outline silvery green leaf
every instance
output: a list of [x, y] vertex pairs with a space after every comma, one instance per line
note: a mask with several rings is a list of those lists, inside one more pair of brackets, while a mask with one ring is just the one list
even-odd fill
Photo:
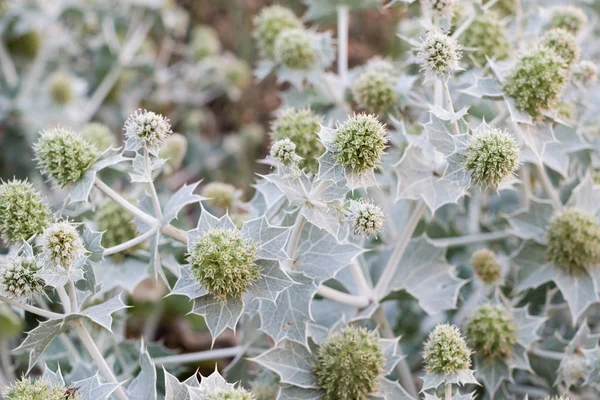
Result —
[[199, 315], [204, 316], [208, 328], [212, 337], [213, 343], [218, 336], [228, 328], [235, 330], [238, 322], [244, 310], [244, 303], [242, 298], [228, 298], [224, 300], [218, 299], [210, 294], [204, 296], [194, 299], [194, 303], [192, 313]]
[[307, 198], [308, 193], [305, 191], [299, 181], [300, 180], [304, 186], [304, 188], [310, 187], [310, 182], [307, 177], [303, 175], [296, 179], [289, 175], [282, 176], [277, 174], [271, 174], [262, 177], [277, 187], [292, 204], [303, 204]]
[[310, 309], [310, 305], [317, 288], [312, 279], [305, 276], [299, 272], [290, 272], [289, 275], [297, 284], [292, 285], [279, 294], [275, 302], [267, 301], [261, 301], [260, 307], [261, 329], [270, 336], [271, 336], [276, 344], [285, 339], [307, 345], [307, 323], [312, 320]]
[[160, 230], [157, 229], [155, 234], [148, 240], [148, 244], [150, 252], [151, 258], [150, 256], [149, 268], [151, 276], [156, 280], [160, 280], [168, 287], [170, 287], [169, 283], [162, 268], [161, 255], [159, 250], [159, 246], [161, 234]]
[[595, 185], [591, 175], [587, 174], [575, 188], [569, 201], [570, 206], [587, 212], [598, 217], [600, 209], [600, 202], [597, 201], [600, 197], [600, 189]]
[[542, 244], [546, 243], [546, 226], [554, 213], [554, 209], [550, 201], [532, 198], [528, 209], [519, 211], [506, 217], [515, 235], [523, 239], [530, 239]]
[[529, 126], [533, 125], [533, 120], [530, 114], [524, 111], [521, 111], [517, 106], [515, 100], [511, 97], [505, 95], [505, 102], [509, 110], [510, 118], [511, 116], [512, 121]]
[[178, 217], [178, 214], [182, 208], [190, 204], [197, 203], [205, 199], [203, 196], [193, 193], [200, 182], [189, 185], [184, 184], [175, 194], [174, 193], [167, 202], [163, 209], [164, 222], [169, 223]]
[[582, 349], [591, 349], [595, 348], [598, 343], [600, 338], [600, 334], [591, 332], [588, 322], [584, 320], [581, 324], [575, 335], [571, 340], [565, 349], [565, 354], [571, 354], [579, 351]]
[[270, 225], [265, 216], [264, 216], [244, 222], [241, 231], [244, 238], [253, 242], [257, 245], [257, 258], [260, 259], [281, 261], [287, 259], [284, 248], [290, 233], [290, 228], [286, 227], [278, 227]]
[[526, 242], [512, 258], [513, 263], [517, 268], [517, 276], [515, 290], [520, 291], [538, 287], [543, 284], [553, 280], [557, 272], [554, 266], [550, 263], [546, 262], [545, 257], [545, 247], [533, 242]]
[[410, 241], [399, 263], [398, 270], [391, 283], [390, 287], [394, 290], [404, 290], [417, 299], [421, 308], [429, 314], [434, 314], [438, 312], [455, 308], [460, 288], [467, 282], [456, 277], [454, 266], [447, 263], [445, 256], [445, 249], [434, 246], [427, 237], [421, 236]]
[[445, 382], [445, 376], [440, 374], [427, 372], [426, 373], [422, 378], [423, 382], [422, 391], [428, 390], [434, 388], [434, 389], [438, 387], [443, 383]]
[[107, 400], [109, 397], [122, 383], [102, 383], [97, 373], [96, 375], [89, 378], [72, 383], [72, 386], [78, 388], [76, 393], [80, 396], [82, 400]]
[[214, 229], [237, 229], [237, 228], [228, 215], [225, 215], [220, 218], [215, 217], [203, 208], [198, 222], [197, 228], [193, 230], [188, 233], [188, 247], [196, 241], [200, 237], [206, 233]]
[[486, 360], [475, 355], [474, 359], [477, 375], [480, 380], [488, 392], [493, 396], [498, 390], [503, 381], [511, 378], [509, 366], [504, 361], [500, 359]]
[[[319, 159], [319, 169], [318, 173], [317, 180], [330, 180], [335, 183], [340, 182], [344, 182], [345, 180], [344, 168], [336, 162], [333, 153], [330, 151], [326, 151]], [[319, 135], [331, 135], [330, 131], [332, 129], [322, 126]], [[327, 132], [323, 131], [327, 129]]]
[[551, 144], [558, 144], [551, 125], [547, 124], [542, 125], [521, 125], [516, 133], [528, 147], [523, 150], [521, 155], [524, 162], [531, 162], [536, 164], [544, 161], [548, 149]]
[[87, 225], [83, 228], [81, 236], [87, 251], [87, 256], [89, 260], [94, 262], [98, 262], [103, 259], [104, 249], [101, 244], [102, 236], [102, 232], [98, 232], [91, 230]]
[[14, 351], [24, 351], [28, 352], [29, 365], [28, 363], [27, 373], [29, 373], [41, 357], [44, 351], [56, 336], [66, 329], [66, 319], [77, 319], [73, 317], [66, 317], [68, 318], [54, 319], [50, 319], [42, 322], [35, 328], [27, 333], [25, 340]]
[[145, 347], [142, 340], [141, 346], [139, 362], [141, 369], [140, 373], [133, 379], [127, 388], [127, 395], [130, 400], [156, 400], [157, 396], [156, 385], [157, 381], [156, 368]]
[[304, 345], [295, 342], [285, 341], [278, 346], [252, 359], [252, 360], [278, 374], [281, 379], [281, 383], [288, 384], [307, 389], [317, 388], [313, 371], [313, 356]]
[[112, 323], [113, 321], [112, 314], [127, 307], [123, 302], [119, 293], [118, 295], [103, 303], [89, 307], [82, 311], [82, 314], [109, 331], [112, 332]]
[[468, 107], [464, 107], [456, 112], [452, 112], [440, 107], [432, 106], [429, 111], [436, 117], [444, 121], [450, 122], [452, 123], [457, 122], [465, 116], [468, 112]]
[[514, 309], [512, 312], [517, 326], [518, 343], [522, 345], [525, 349], [529, 349], [533, 343], [540, 339], [537, 333], [546, 320], [546, 317], [541, 317], [529, 315], [526, 307]]
[[188, 386], [184, 383], [179, 382], [177, 378], [169, 373], [163, 366], [163, 370], [165, 383], [165, 400], [190, 400], [190, 395], [188, 390]]
[[274, 63], [268, 60], [259, 60], [253, 72], [254, 76], [257, 81], [261, 81], [263, 80], [268, 76], [269, 76], [275, 67]]
[[378, 393], [375, 395], [369, 395], [368, 398], [374, 400], [415, 400], [415, 398], [408, 394], [404, 389], [397, 381], [393, 381], [386, 378], [381, 378]]
[[215, 371], [207, 377], [202, 377], [202, 379], [199, 387], [200, 391], [209, 392], [221, 389], [227, 388], [234, 387], [234, 385], [227, 382], [220, 374], [215, 365]]
[[398, 342], [399, 338], [395, 339], [384, 339], [380, 338], [379, 342], [382, 352], [384, 356], [385, 364], [383, 368], [384, 374], [389, 374], [393, 370], [396, 365], [403, 357], [398, 353], [399, 349]]
[[180, 268], [180, 275], [175, 285], [169, 295], [182, 295], [186, 296], [191, 299], [194, 299], [205, 295], [207, 292], [205, 288], [201, 287], [191, 274], [190, 267], [188, 264]]
[[336, 237], [312, 224], [307, 222], [302, 231], [297, 247], [295, 269], [314, 279], [317, 285], [334, 276], [340, 270], [351, 263], [357, 256], [363, 252], [361, 248], [353, 244], [343, 244], [338, 241]]
[[44, 379], [54, 386], [63, 387], [67, 386], [66, 385], [60, 368], [60, 365], [57, 366], [57, 371], [55, 372], [50, 369], [47, 365], [44, 365], [44, 372], [42, 376], [43, 380]]
[[588, 365], [588, 370], [586, 378], [584, 383], [591, 386], [596, 390], [600, 391], [600, 348], [596, 346], [595, 348], [589, 349], [583, 351], [585, 357]]
[[264, 300], [275, 301], [281, 292], [294, 283], [288, 275], [282, 269], [279, 261], [260, 259], [256, 261], [256, 265], [260, 270], [260, 278], [254, 283], [250, 289], [250, 292], [255, 298]]
[[70, 188], [68, 196], [68, 203], [87, 202], [90, 193], [94, 183], [98, 171], [108, 167], [125, 161], [129, 161], [129, 159], [119, 154], [98, 161], [85, 173], [83, 177]]
[[87, 262], [82, 266], [83, 272], [83, 279], [79, 280], [76, 284], [76, 289], [83, 291], [88, 291], [92, 293], [96, 293], [100, 286], [97, 283], [96, 276], [92, 264]]
[[149, 277], [148, 268], [148, 263], [132, 257], [127, 257], [122, 262], [116, 263], [110, 259], [99, 263], [93, 263], [94, 272], [98, 282], [102, 282], [102, 292], [106, 292], [118, 287], [124, 289], [127, 293], [131, 294], [134, 290], [141, 282]]
[[554, 281], [568, 304], [572, 319], [573, 325], [575, 325], [580, 317], [591, 305], [600, 301], [598, 294], [598, 284], [596, 274], [590, 274], [586, 271], [584, 274], [576, 276], [569, 275], [557, 269], [556, 275]]
[[458, 91], [466, 94], [480, 99], [483, 98], [488, 98], [496, 100], [501, 99], [504, 94], [503, 90], [498, 82], [495, 78], [487, 77], [483, 78], [479, 76], [475, 76], [475, 82], [470, 86], [464, 89]]
[[340, 229], [340, 221], [339, 214], [335, 208], [325, 205], [315, 206], [311, 203], [307, 203], [302, 207], [300, 211], [305, 218], [313, 225], [324, 230], [330, 234], [337, 237]]
[[281, 385], [279, 391], [277, 398], [277, 400], [318, 400], [322, 399], [323, 392], [317, 389], [306, 389], [291, 385]]
[[569, 177], [570, 154], [576, 152], [592, 147], [584, 141], [577, 130], [566, 126], [557, 124], [553, 128], [553, 132], [557, 142], [547, 143], [543, 155], [542, 160], [545, 165], [557, 172], [564, 178]]

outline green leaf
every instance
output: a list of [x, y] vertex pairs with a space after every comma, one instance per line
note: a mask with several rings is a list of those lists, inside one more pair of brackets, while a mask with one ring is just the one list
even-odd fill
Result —
[[203, 196], [193, 193], [200, 182], [198, 182], [190, 185], [184, 184], [167, 202], [163, 210], [164, 222], [169, 223], [178, 217], [178, 214], [182, 208], [190, 204], [198, 203], [206, 199]]
[[199, 298], [194, 299], [194, 303], [192, 313], [203, 316], [205, 320], [212, 337], [213, 343], [218, 336], [228, 328], [235, 330], [238, 322], [244, 310], [244, 303], [243, 299], [235, 298], [228, 298], [224, 300], [218, 299], [210, 294], [207, 294]]
[[107, 400], [109, 397], [122, 383], [102, 383], [97, 373], [96, 375], [81, 381], [73, 382], [72, 386], [78, 388], [76, 393], [81, 396], [81, 400]]
[[254, 361], [278, 374], [281, 379], [281, 383], [288, 384], [307, 389], [317, 388], [314, 375], [312, 371], [314, 362], [313, 357], [306, 347], [298, 343], [285, 340], [282, 344], [252, 359]]
[[156, 400], [157, 398], [156, 383], [157, 379], [155, 366], [147, 351], [142, 340], [141, 347], [141, 353], [139, 359], [139, 363], [141, 367], [141, 371], [131, 382], [127, 388], [127, 395], [130, 400]]

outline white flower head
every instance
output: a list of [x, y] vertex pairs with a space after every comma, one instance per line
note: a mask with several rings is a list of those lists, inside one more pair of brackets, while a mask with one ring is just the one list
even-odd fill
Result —
[[361, 199], [357, 201], [351, 201], [347, 215], [348, 221], [352, 227], [353, 234], [357, 236], [364, 236], [375, 235], [382, 230], [384, 219], [384, 214], [381, 208], [372, 202]]
[[75, 226], [67, 220], [54, 223], [45, 230], [42, 236], [42, 251], [46, 259], [52, 264], [64, 267], [66, 269], [70, 269], [73, 263], [84, 255], [86, 251], [82, 240]]
[[298, 162], [302, 159], [296, 153], [296, 145], [288, 138], [284, 138], [286, 139], [279, 140], [273, 143], [270, 152], [270, 156], [280, 164], [284, 166], [291, 167], [297, 166]]
[[445, 79], [454, 71], [461, 70], [459, 62], [462, 57], [462, 48], [456, 40], [439, 29], [435, 29], [427, 32], [424, 40], [422, 40], [418, 49], [416, 58], [417, 62], [421, 66], [421, 70], [424, 71], [426, 80], [436, 76]]
[[32, 255], [23, 255], [9, 258], [7, 263], [0, 267], [0, 292], [10, 297], [25, 299], [31, 298], [35, 294], [40, 293], [43, 289], [44, 283], [37, 275], [41, 268], [39, 260]]
[[138, 109], [132, 114], [128, 118], [124, 126], [125, 135], [127, 139], [126, 150], [135, 150], [141, 147], [145, 148], [151, 153], [156, 155], [165, 143], [168, 136], [172, 133], [171, 126], [168, 119], [161, 115], [150, 111], [142, 110]]
[[421, 3], [426, 13], [433, 15], [438, 15], [444, 18], [450, 19], [453, 14], [453, 10], [456, 0], [421, 0]]

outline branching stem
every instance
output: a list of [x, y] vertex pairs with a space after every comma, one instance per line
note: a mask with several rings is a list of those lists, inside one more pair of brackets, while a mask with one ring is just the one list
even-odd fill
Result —
[[156, 233], [156, 229], [151, 229], [146, 232], [138, 236], [120, 244], [106, 249], [102, 255], [106, 256], [118, 253], [124, 251], [137, 245], [145, 241], [150, 238]]
[[48, 319], [57, 319], [64, 318], [65, 315], [45, 310], [29, 304], [23, 303], [18, 302], [0, 295], [0, 300], [29, 312]]

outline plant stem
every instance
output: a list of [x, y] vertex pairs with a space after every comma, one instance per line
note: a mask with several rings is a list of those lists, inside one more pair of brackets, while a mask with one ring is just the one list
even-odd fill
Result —
[[[452, 100], [447, 81], [443, 81], [443, 87], [445, 94], [447, 107], [449, 112], [450, 111], [453, 115], [454, 119], [455, 112]], [[452, 123], [453, 130], [455, 135], [459, 135], [460, 133], [457, 121], [453, 119]]]
[[505, 239], [511, 237], [514, 233], [511, 231], [500, 231], [498, 232], [493, 232], [479, 233], [468, 235], [447, 238], [437, 239], [432, 239], [432, 242], [437, 246], [449, 247], [453, 247], [462, 246], [474, 243], [481, 242], [499, 240]]
[[225, 358], [231, 358], [237, 356], [242, 351], [244, 351], [244, 346], [235, 346], [233, 347], [202, 351], [190, 353], [173, 355], [154, 358], [154, 363], [156, 366], [168, 364], [183, 364], [188, 363], [222, 359]]
[[558, 352], [546, 350], [535, 347], [528, 351], [530, 352], [530, 353], [539, 357], [554, 360], [561, 361], [565, 356], [565, 354], [561, 352]]
[[8, 298], [4, 297], [5, 296], [0, 296], [0, 300], [29, 312], [48, 319], [58, 319], [66, 317], [64, 314], [61, 314], [50, 311], [44, 310], [35, 306], [28, 304], [24, 303], [20, 303]]
[[360, 308], [364, 308], [368, 306], [371, 302], [368, 298], [360, 296], [351, 295], [326, 286], [320, 286], [317, 293], [323, 297], [340, 303], [346, 304]]
[[372, 286], [366, 281], [365, 273], [359, 264], [358, 260], [354, 260], [350, 266], [350, 270], [352, 274], [354, 280], [357, 286], [358, 291], [361, 296], [370, 296], [372, 291]]
[[150, 192], [153, 206], [155, 213], [156, 218], [159, 220], [163, 220], [162, 210], [160, 204], [155, 186], [152, 180], [152, 173], [150, 163], [150, 158], [147, 149], [144, 149], [145, 172], [150, 180], [148, 183], [148, 185]]
[[473, 188], [471, 195], [471, 199], [469, 203], [468, 216], [468, 232], [471, 234], [477, 234], [480, 230], [480, 226], [479, 221], [481, 213], [481, 209], [482, 191], [478, 188]]
[[346, 86], [348, 82], [348, 46], [349, 24], [349, 8], [346, 6], [337, 6], [337, 22], [338, 54], [338, 73], [344, 86]]
[[68, 294], [63, 286], [60, 286], [56, 288], [56, 292], [59, 298], [65, 314], [69, 314], [73, 311], [71, 308], [71, 301]]
[[292, 262], [292, 266], [295, 261], [296, 252], [302, 230], [305, 224], [306, 220], [304, 216], [299, 212], [296, 218], [291, 234], [289, 238], [287, 247], [286, 251], [288, 256]]
[[0, 338], [0, 364], [6, 376], [9, 381], [8, 383], [16, 381], [16, 376], [14, 372], [14, 369], [11, 363], [10, 356], [11, 353], [7, 338]]
[[156, 233], [156, 229], [154, 228], [134, 238], [115, 246], [105, 249], [103, 255], [106, 256], [118, 253], [124, 251], [137, 245], [145, 241], [151, 237]]
[[75, 313], [79, 313], [79, 308], [77, 298], [77, 294], [75, 286], [75, 283], [71, 280], [69, 280], [68, 285], [68, 292], [71, 305], [71, 312]]
[[[405, 358], [403, 356], [398, 363], [395, 368], [400, 383], [405, 390], [411, 395], [416, 398], [417, 396], [417, 392], [411, 372]], [[395, 335], [383, 311], [381, 306], [379, 306], [373, 315], [373, 319], [376, 324], [378, 324], [380, 333], [382, 337], [390, 339], [396, 339]]]
[[[108, 364], [106, 362], [102, 354], [96, 345], [93, 339], [81, 320], [77, 320], [71, 324], [74, 330], [78, 335], [82, 343], [87, 350], [96, 365], [106, 380], [111, 383], [119, 383]], [[127, 400], [127, 396], [122, 388], [118, 387], [113, 394], [120, 400]]]
[[393, 251], [378, 281], [374, 290], [374, 294], [380, 299], [386, 296], [388, 293], [389, 288], [397, 271], [400, 261], [416, 227], [421, 218], [426, 208], [426, 204], [423, 200], [419, 200], [415, 206], [415, 208], [401, 235], [398, 239]]
[[3, 41], [0, 41], [0, 65], [2, 69], [2, 72], [8, 87], [12, 89], [18, 82], [18, 76], [13, 62], [4, 45]]
[[552, 202], [555, 209], [559, 211], [562, 207], [562, 203], [560, 199], [559, 195], [557, 191], [554, 187], [549, 177], [545, 168], [542, 163], [536, 163], [536, 168], [542, 184], [546, 193]]
[[446, 383], [445, 388], [445, 400], [452, 400], [452, 384], [450, 383]]

